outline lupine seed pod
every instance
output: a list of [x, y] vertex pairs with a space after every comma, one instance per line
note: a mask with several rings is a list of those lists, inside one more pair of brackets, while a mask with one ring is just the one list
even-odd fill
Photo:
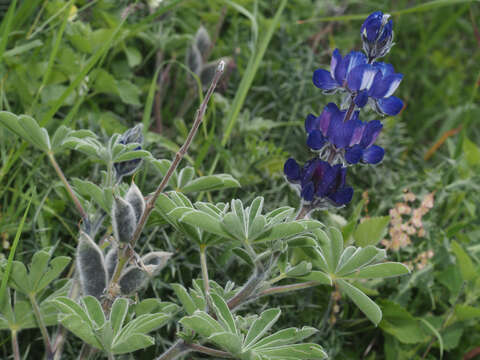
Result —
[[136, 227], [136, 218], [134, 209], [130, 203], [119, 197], [115, 197], [113, 205], [112, 214], [112, 225], [114, 236], [117, 241], [121, 243], [126, 243], [130, 241], [132, 237]]
[[168, 260], [172, 255], [172, 253], [159, 251], [160, 252], [152, 252], [147, 254], [142, 257], [142, 260], [145, 266], [145, 270], [135, 266], [129, 266], [120, 278], [118, 283], [120, 287], [120, 290], [123, 295], [129, 295], [138, 291], [147, 284], [149, 278], [159, 273], [161, 269], [165, 266]]
[[143, 196], [140, 190], [136, 184], [132, 183], [125, 197], [125, 199], [133, 208], [135, 215], [137, 224], [145, 209], [145, 201]]
[[90, 295], [96, 297], [98, 300], [102, 295], [107, 285], [107, 273], [103, 253], [96, 243], [85, 233], [81, 231], [77, 251], [77, 267], [79, 275], [81, 287], [83, 295]]
[[118, 249], [116, 246], [112, 246], [107, 253], [105, 257], [106, 271], [107, 269], [108, 278], [110, 281], [113, 276], [118, 260]]

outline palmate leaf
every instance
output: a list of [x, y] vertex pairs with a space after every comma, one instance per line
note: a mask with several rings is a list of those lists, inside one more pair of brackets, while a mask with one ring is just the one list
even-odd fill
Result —
[[25, 115], [16, 116], [15, 114], [5, 111], [0, 111], [0, 124], [2, 125], [15, 134], [41, 150], [47, 152], [51, 151], [51, 145], [49, 135], [45, 128], [41, 128], [35, 120], [29, 116]]
[[245, 349], [247, 350], [256, 344], [262, 337], [273, 325], [278, 319], [281, 313], [280, 309], [270, 309], [263, 312], [262, 313], [259, 318], [256, 319], [250, 328], [245, 339], [244, 344]]

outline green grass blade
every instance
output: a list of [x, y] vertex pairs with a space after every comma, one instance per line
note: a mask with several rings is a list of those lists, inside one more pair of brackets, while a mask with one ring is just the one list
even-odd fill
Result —
[[8, 260], [5, 271], [3, 275], [1, 284], [0, 289], [0, 304], [3, 304], [4, 298], [5, 300], [6, 288], [7, 282], [10, 274], [13, 260], [15, 253], [24, 225], [32, 200], [34, 194], [32, 194], [28, 203], [27, 207], [25, 211], [22, 219], [18, 227], [9, 255]]
[[2, 24], [3, 31], [1, 40], [0, 41], [0, 59], [4, 58], [3, 57], [4, 52], [6, 48], [10, 31], [12, 25], [12, 21], [14, 16], [17, 2], [17, 0], [14, 0], [11, 4], [3, 21]]

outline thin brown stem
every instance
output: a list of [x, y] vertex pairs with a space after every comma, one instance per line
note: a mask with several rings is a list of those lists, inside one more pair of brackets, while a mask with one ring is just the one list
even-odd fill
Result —
[[184, 340], [178, 340], [165, 352], [155, 360], [173, 360], [180, 356], [192, 351], [185, 342]]
[[119, 259], [107, 293], [108, 295], [103, 304], [103, 309], [107, 311], [113, 303], [114, 298], [118, 295], [117, 283], [123, 268], [133, 254], [133, 250], [154, 207], [156, 201], [167, 185], [171, 177], [181, 161], [186, 154], [195, 136], [202, 121], [207, 108], [207, 105], [225, 68], [225, 63], [220, 61], [214, 77], [205, 97], [196, 113], [194, 122], [185, 142], [175, 156], [166, 174], [151, 197], [147, 202], [143, 213], [140, 219], [130, 242], [119, 255]]
[[45, 347], [47, 355], [47, 359], [51, 359], [53, 356], [53, 350], [48, 332], [37, 302], [34, 294], [29, 294], [28, 296], [34, 312], [35, 317], [41, 332], [45, 345]]
[[11, 336], [12, 346], [14, 356], [14, 360], [21, 360], [21, 356], [20, 354], [18, 341], [17, 332], [16, 330], [12, 330], [11, 332]]
[[70, 197], [74, 203], [84, 222], [86, 223], [88, 222], [88, 218], [87, 214], [83, 208], [78, 198], [75, 194], [70, 184], [69, 183], [60, 167], [56, 161], [55, 157], [54, 157], [53, 153], [48, 153], [48, 157], [58, 176], [61, 180], [65, 187]]
[[354, 96], [353, 93], [350, 99], [350, 104], [346, 114], [344, 118], [343, 122], [347, 122], [351, 117], [355, 108]]
[[194, 343], [186, 345], [193, 351], [213, 356], [223, 358], [234, 358], [230, 353], [223, 351], [214, 349], [198, 344], [192, 344]]

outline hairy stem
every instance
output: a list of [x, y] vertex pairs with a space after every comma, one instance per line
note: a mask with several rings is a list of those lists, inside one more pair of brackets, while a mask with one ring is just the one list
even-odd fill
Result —
[[260, 283], [264, 280], [265, 273], [255, 270], [254, 274], [250, 278], [240, 291], [227, 302], [229, 309], [234, 309], [237, 307], [252, 295], [257, 288]]
[[60, 167], [56, 161], [55, 157], [54, 157], [53, 153], [48, 153], [48, 157], [58, 176], [63, 183], [69, 195], [73, 201], [77, 210], [82, 218], [84, 222], [85, 226], [88, 226], [88, 222], [89, 222], [87, 214], [83, 208], [78, 198], [75, 194], [72, 188]]
[[192, 351], [194, 349], [190, 349], [184, 340], [177, 340], [169, 349], [160, 356], [154, 360], [173, 360], [180, 356]]
[[16, 330], [12, 330], [11, 332], [11, 336], [12, 346], [14, 356], [14, 360], [21, 360], [21, 356], [20, 354], [18, 341], [17, 332]]
[[115, 272], [107, 292], [111, 297], [107, 296], [103, 304], [104, 310], [109, 310], [114, 299], [117, 295], [117, 283], [123, 268], [133, 254], [133, 250], [152, 211], [153, 211], [155, 203], [158, 198], [167, 185], [170, 179], [180, 162], [186, 154], [195, 136], [202, 121], [207, 108], [207, 105], [213, 93], [220, 78], [224, 71], [225, 63], [220, 61], [211, 84], [204, 99], [196, 113], [194, 122], [185, 142], [175, 156], [166, 174], [158, 186], [151, 198], [147, 201], [144, 212], [138, 222], [137, 226], [128, 246], [125, 247], [123, 251], [119, 252], [119, 260], [117, 264]]
[[45, 345], [46, 352], [47, 356], [47, 359], [51, 359], [53, 356], [53, 351], [48, 333], [45, 323], [41, 314], [40, 309], [37, 302], [35, 298], [35, 294], [30, 293], [28, 296], [34, 312], [35, 317], [41, 332]]
[[352, 93], [350, 100], [350, 104], [344, 119], [343, 122], [347, 122], [351, 117], [355, 108], [354, 96]]
[[187, 346], [193, 351], [221, 358], [234, 358], [230, 353], [223, 351], [214, 349], [197, 344], [188, 344]]
[[320, 283], [315, 281], [308, 281], [308, 282], [293, 284], [274, 287], [261, 291], [256, 297], [260, 297], [269, 295], [282, 293], [304, 289], [320, 285]]

